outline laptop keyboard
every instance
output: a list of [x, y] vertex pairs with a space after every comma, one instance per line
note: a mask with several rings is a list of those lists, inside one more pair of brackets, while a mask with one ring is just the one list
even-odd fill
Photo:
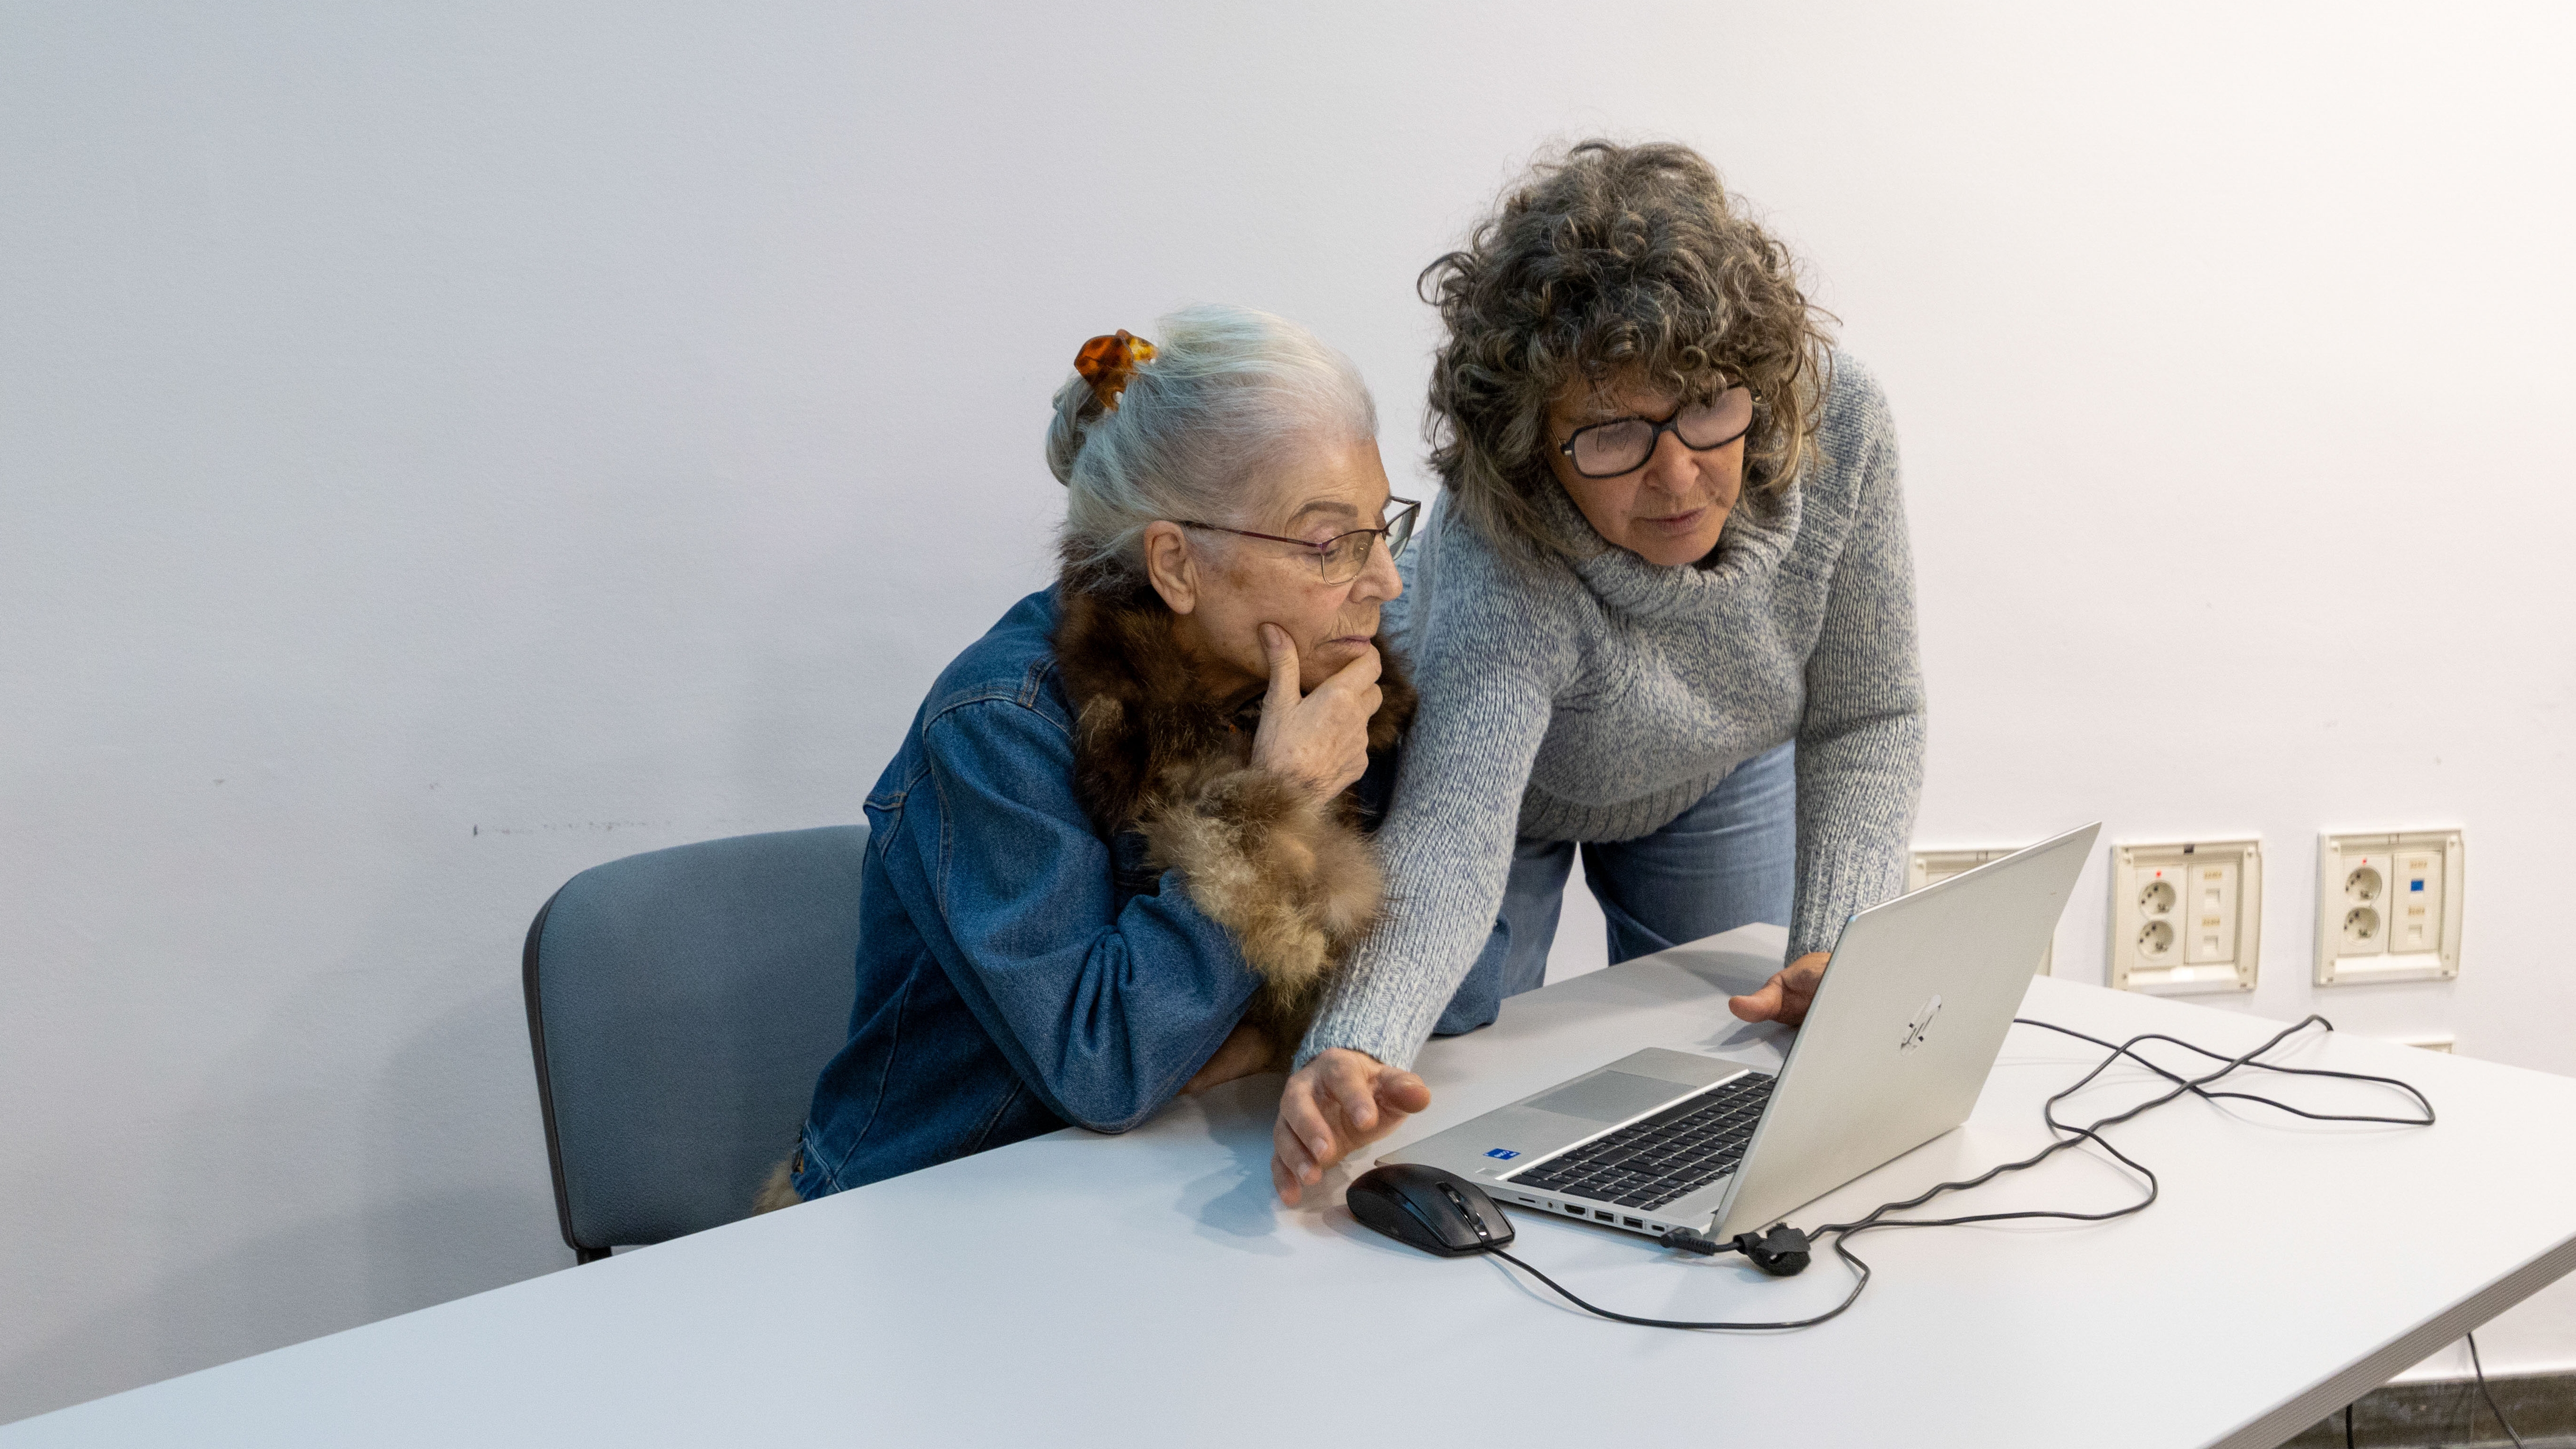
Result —
[[1752, 1072], [1504, 1178], [1516, 1186], [1561, 1193], [1643, 1210], [1655, 1210], [1719, 1179], [1736, 1167], [1768, 1101], [1775, 1077]]

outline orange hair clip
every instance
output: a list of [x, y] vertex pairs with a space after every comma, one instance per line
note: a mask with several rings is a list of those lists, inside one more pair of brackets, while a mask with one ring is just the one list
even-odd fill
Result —
[[1114, 334], [1090, 338], [1080, 349], [1074, 363], [1075, 370], [1090, 386], [1095, 397], [1105, 410], [1114, 410], [1136, 366], [1149, 362], [1157, 355], [1152, 344], [1121, 329]]

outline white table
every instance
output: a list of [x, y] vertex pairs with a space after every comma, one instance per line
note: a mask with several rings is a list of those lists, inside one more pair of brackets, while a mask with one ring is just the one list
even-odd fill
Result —
[[[2576, 1081], [2343, 1036], [2303, 1048], [2296, 1060], [2408, 1077], [2441, 1112], [2433, 1129], [2321, 1127], [2183, 1101], [2117, 1131], [2115, 1139], [2165, 1176], [2159, 1205], [2115, 1224], [1898, 1231], [1856, 1240], [1878, 1278], [1844, 1319], [1799, 1334], [1694, 1334], [1636, 1328], [1581, 1316], [1492, 1260], [1435, 1260], [1368, 1233], [1340, 1209], [1279, 1211], [1265, 1172], [1275, 1077], [1183, 1102], [1124, 1138], [1069, 1132], [1, 1428], [4, 1449], [59, 1445], [1102, 1444], [1464, 1443], [1489, 1430], [1505, 1441], [1572, 1445], [2271, 1446], [2576, 1266]], [[1515, 998], [1495, 1027], [1423, 1053], [1436, 1105], [1402, 1135], [1414, 1138], [1643, 1045], [1685, 1045], [1775, 1063], [1780, 1034], [1735, 1023], [1722, 1002], [1779, 960], [1781, 934], [1754, 927]], [[1520, 1214], [1522, 1254], [1597, 1303], [1676, 1317], [1799, 1316], [1831, 1304], [1848, 1281], [1829, 1254], [1799, 1279], [1769, 1281], [1731, 1259], [1674, 1261], [1644, 1239]], [[1804, 1224], [1841, 1218], [2039, 1144], [2038, 1104], [2099, 1054], [2055, 1034], [2016, 1027], [1969, 1125], [1791, 1217]], [[2250, 1016], [2038, 978], [2024, 1012], [2113, 1038], [2156, 1027], [2239, 1052], [2276, 1028]], [[1997, 1206], [2116, 1205], [2132, 1190], [2105, 1165], [2069, 1155], [1980, 1195]], [[2300, 1101], [2382, 1111], [2379, 1089], [2274, 1078]], [[2108, 1111], [2147, 1089], [2133, 1068], [2097, 1097]]]

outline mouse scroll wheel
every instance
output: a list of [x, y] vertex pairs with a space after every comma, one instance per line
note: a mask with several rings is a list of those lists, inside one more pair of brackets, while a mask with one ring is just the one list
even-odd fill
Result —
[[1467, 1220], [1472, 1223], [1480, 1240], [1491, 1240], [1492, 1234], [1482, 1217], [1453, 1185], [1441, 1182], [1440, 1189]]

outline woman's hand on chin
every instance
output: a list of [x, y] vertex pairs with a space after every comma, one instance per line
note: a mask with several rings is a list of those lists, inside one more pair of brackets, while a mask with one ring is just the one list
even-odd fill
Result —
[[1265, 623], [1259, 631], [1271, 673], [1254, 744], [1254, 765], [1303, 784], [1329, 800], [1360, 779], [1368, 766], [1368, 726], [1382, 701], [1379, 652], [1372, 646], [1309, 693], [1300, 692], [1301, 666], [1296, 646], [1284, 627]]
[[1420, 1077], [1409, 1071], [1388, 1067], [1362, 1052], [1346, 1048], [1328, 1048], [1290, 1076], [1284, 1091], [1274, 1131], [1273, 1181], [1283, 1203], [1297, 1206], [1304, 1188], [1320, 1182], [1325, 1170], [1353, 1151], [1394, 1131], [1407, 1117], [1428, 1107], [1431, 1095]]
[[1830, 956], [1826, 952], [1811, 952], [1790, 963], [1752, 994], [1730, 998], [1729, 1007], [1736, 1016], [1748, 1022], [1774, 1021], [1793, 1027], [1801, 1024], [1811, 1005]]

